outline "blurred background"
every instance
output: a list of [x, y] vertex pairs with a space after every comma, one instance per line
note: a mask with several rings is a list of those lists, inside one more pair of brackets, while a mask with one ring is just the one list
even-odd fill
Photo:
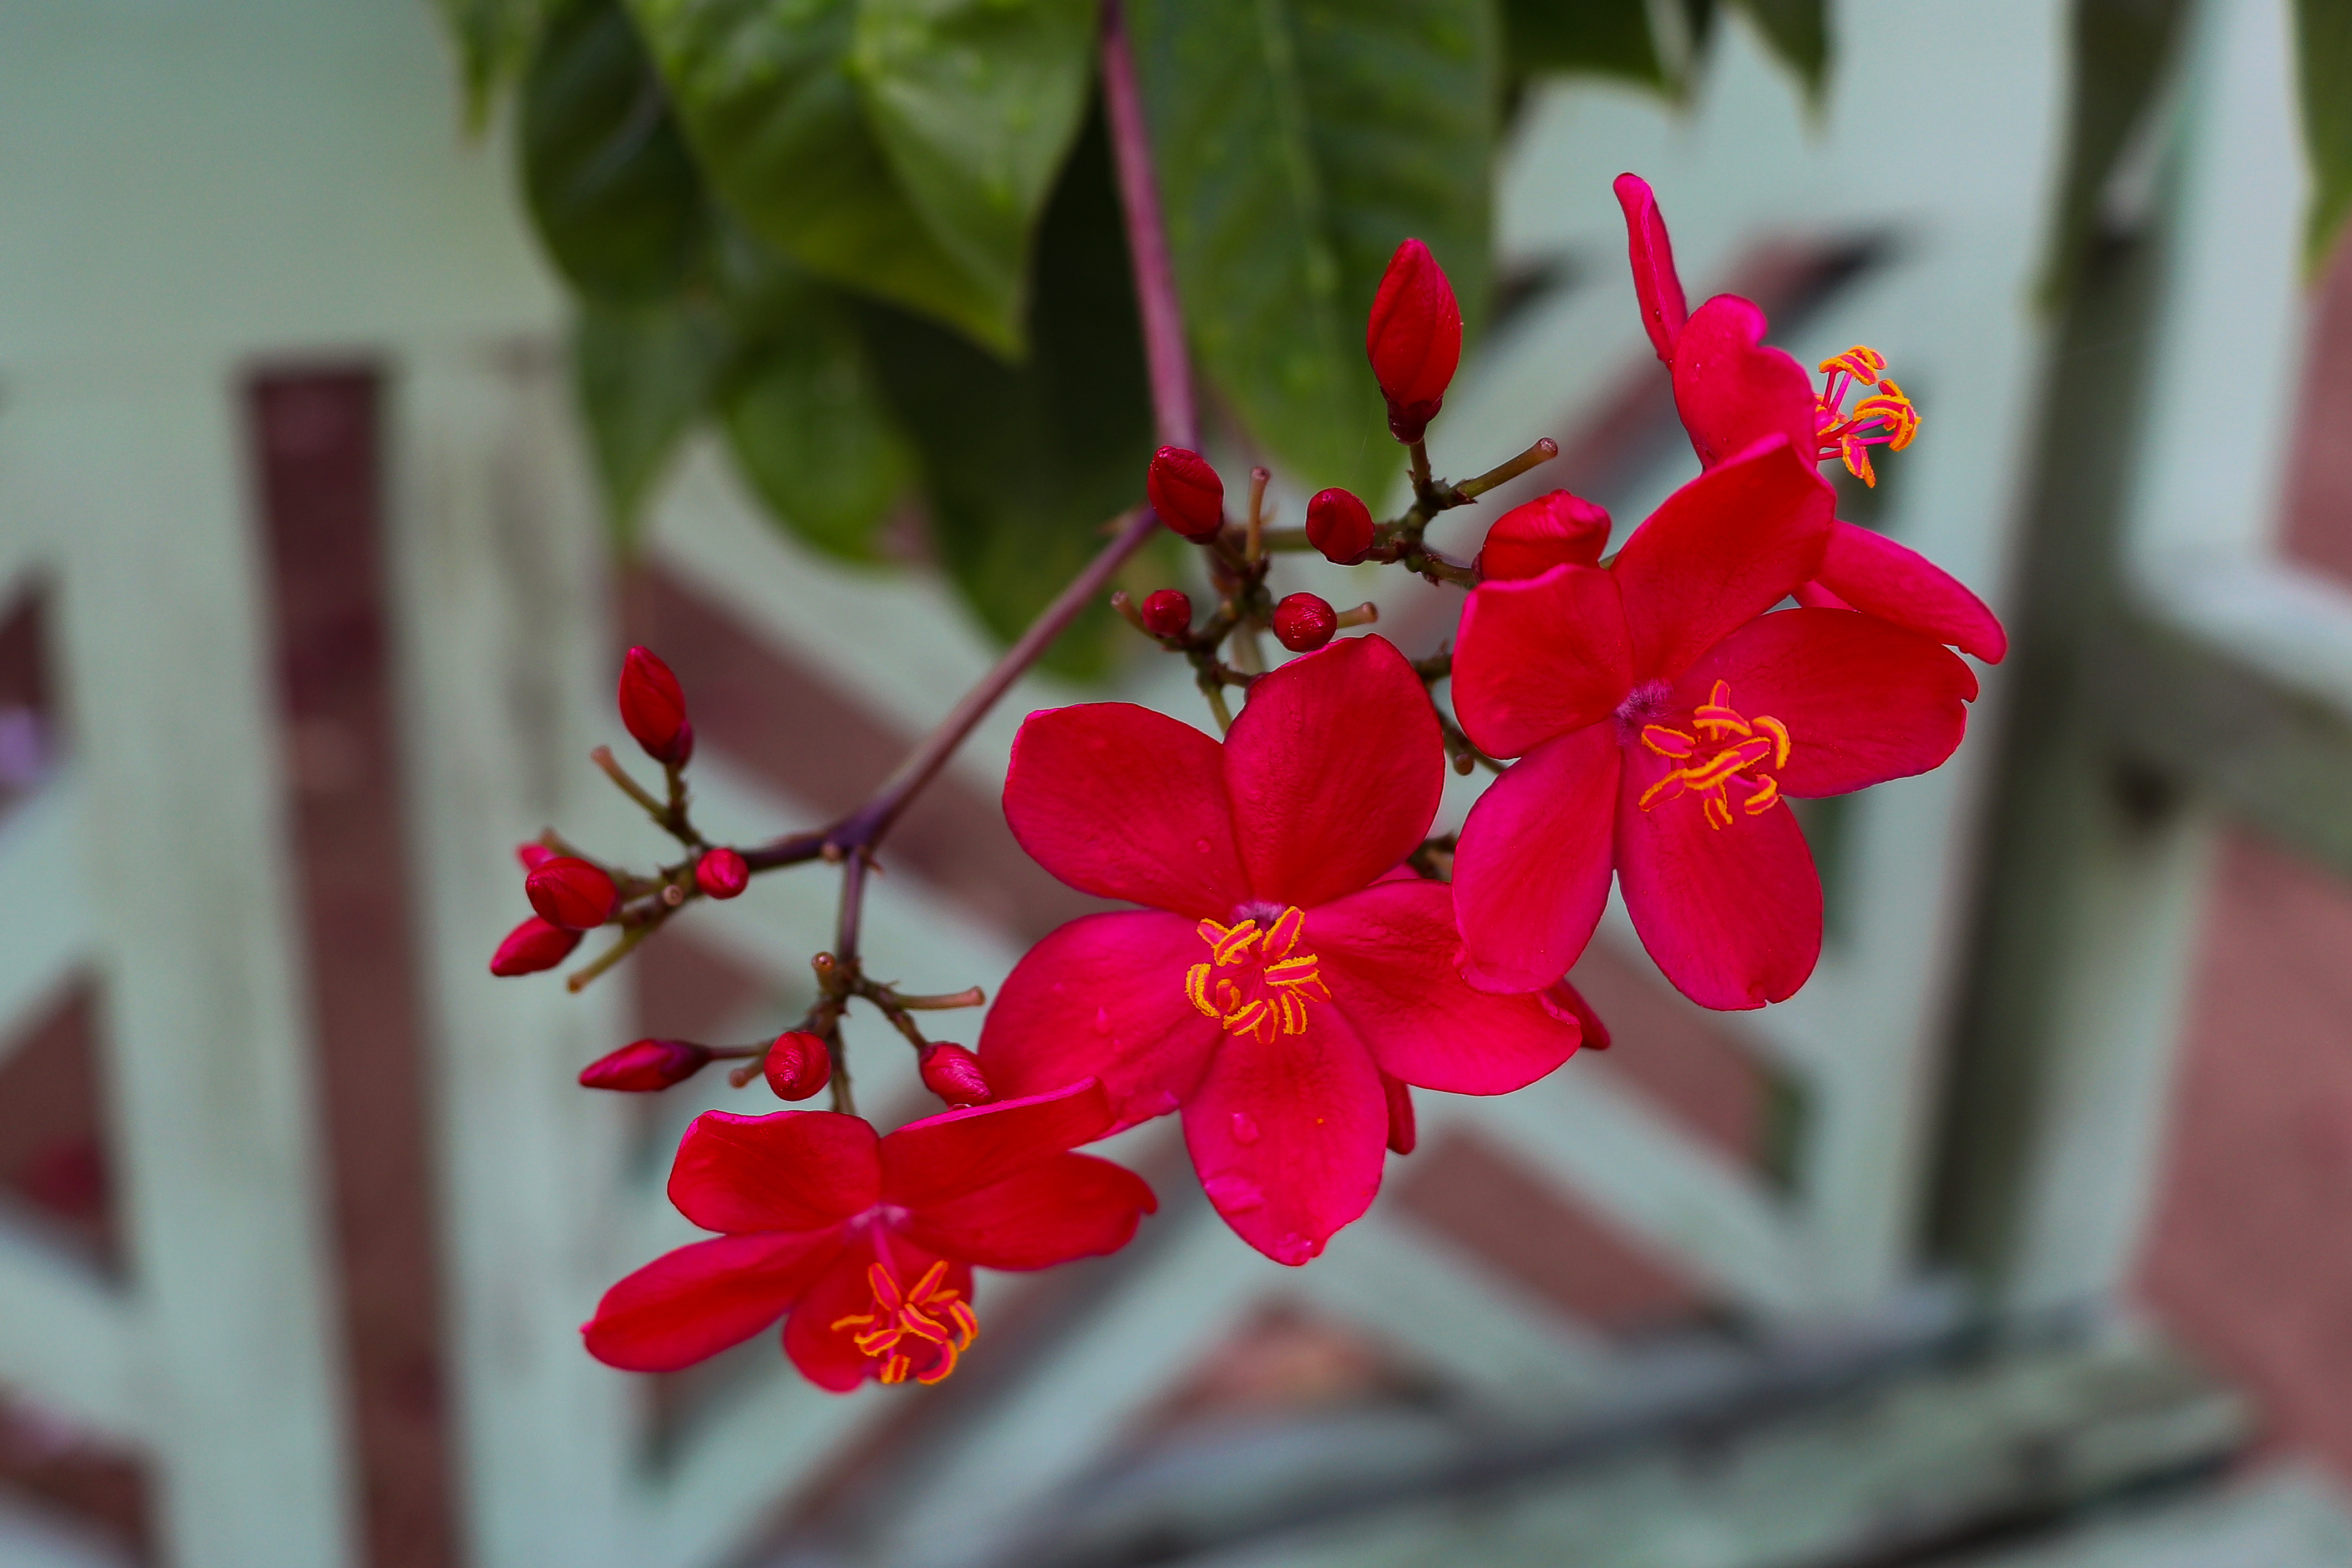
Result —
[[[1631, 524], [1696, 469], [1634, 309], [1611, 177], [1633, 168], [1656, 185], [1691, 292], [1752, 295], [1801, 360], [1872, 343], [1926, 412], [1922, 438], [1843, 505], [1975, 586], [2012, 633], [1949, 767], [1809, 810], [1830, 936], [1811, 987], [1761, 1014], [1703, 1014], [1657, 979], [1617, 909], [1576, 972], [1616, 1043], [1498, 1103], [1431, 1095], [1374, 1210], [1303, 1271], [1259, 1259], [1208, 1211], [1165, 1124], [1117, 1141], [1164, 1204], [1120, 1256], [981, 1286], [987, 1338], [948, 1385], [832, 1397], [794, 1379], [767, 1336], [685, 1375], [634, 1378], [589, 1361], [574, 1333], [606, 1283], [691, 1232], [661, 1198], [669, 1148], [695, 1111], [766, 1102], [701, 1080], [648, 1103], [577, 1090], [578, 1067], [636, 1034], [751, 1040], [799, 1013], [835, 890], [816, 872], [764, 876], [738, 904], [697, 908], [584, 996], [483, 967], [524, 905], [511, 846], [551, 823], [615, 858], [652, 859], [654, 833], [584, 761], [624, 737], [610, 696], [622, 649], [642, 641], [677, 669], [694, 706], [699, 820], [738, 841], [824, 821], [863, 797], [996, 652], [971, 563], [922, 505], [894, 500], [854, 554], [824, 546], [738, 426], [694, 436], [643, 481], [615, 551], [609, 431], [595, 452], [574, 407], [572, 307], [531, 225], [509, 116], [470, 133], [454, 49], [423, 0], [90, 0], [0, 9], [0, 1564], [30, 1568], [652, 1568], [1572, 1564], [1579, 1568], [2352, 1564], [2352, 262], [2307, 256], [2302, 104], [2352, 92], [2343, 8], [2315, 0], [1880, 0], [1829, 7], [1834, 53], [1794, 72], [1769, 4], [1731, 11], [1666, 94], [1584, 73], [1519, 78], [1493, 194], [1494, 306], [1431, 442], [1441, 472], [1474, 473], [1549, 434], [1563, 457], [1439, 531], [1462, 554], [1509, 500], [1567, 485]], [[1181, 663], [1115, 639], [1022, 683], [906, 821], [871, 896], [870, 963], [916, 990], [996, 985], [1024, 946], [1088, 904], [1025, 862], [996, 808], [1008, 745], [1025, 711], [1112, 694], [1205, 722]], [[1381, 631], [1417, 654], [1449, 636], [1458, 593], [1287, 557], [1276, 585], [1381, 604]], [[887, 1123], [922, 1110], [907, 1053], [863, 1015], [850, 1024], [862, 1097]], [[1171, 552], [1139, 561], [1130, 585], [1201, 587]], [[1314, 486], [1276, 474], [1286, 521]]]

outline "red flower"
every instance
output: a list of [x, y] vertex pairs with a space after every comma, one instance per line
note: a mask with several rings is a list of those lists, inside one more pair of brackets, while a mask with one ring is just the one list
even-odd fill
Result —
[[610, 1365], [635, 1371], [675, 1371], [751, 1337], [787, 1314], [782, 1348], [806, 1377], [829, 1390], [849, 1391], [866, 1379], [935, 1383], [947, 1376], [979, 1330], [971, 1304], [972, 1266], [1029, 1270], [1118, 1249], [1157, 1202], [1142, 1180], [1110, 1162], [1066, 1151], [1107, 1131], [1111, 1116], [1100, 1088], [1089, 1081], [1041, 1095], [929, 1117], [880, 1138], [863, 1119], [835, 1113], [784, 1111], [754, 1117], [711, 1111], [697, 1118], [681, 1142], [667, 1186], [671, 1200], [688, 1219], [720, 1235], [667, 1253], [610, 1288], [583, 1332], [590, 1353]]
[[740, 852], [730, 847], [719, 846], [708, 850], [698, 861], [695, 873], [697, 882], [702, 892], [715, 900], [729, 900], [738, 896], [747, 888], [750, 873], [748, 863]]
[[584, 1087], [631, 1092], [658, 1092], [695, 1075], [712, 1059], [709, 1048], [683, 1040], [647, 1038], [636, 1040], [601, 1058], [582, 1071], [577, 1081]]
[[[1688, 313], [1662, 216], [1647, 183], [1627, 172], [1613, 185], [1627, 220], [1630, 256], [1643, 320], [1660, 359], [1671, 368], [1677, 408], [1702, 463], [1710, 467], [1775, 433], [1786, 434], [1799, 452], [1840, 460], [1856, 476], [1875, 484], [1867, 447], [1883, 444], [1899, 451], [1916, 434], [1919, 417], [1874, 350], [1858, 346], [1820, 366], [1828, 382], [1818, 394], [1802, 368], [1785, 352], [1761, 345], [1768, 323], [1760, 308], [1737, 296], [1720, 296]], [[1818, 575], [1796, 594], [1808, 606], [1859, 609], [1998, 664], [2006, 653], [2006, 635], [1999, 622], [1969, 590], [1926, 559], [1871, 529], [1835, 521]], [[1851, 391], [1871, 389], [1850, 412], [1843, 404]]]
[[1611, 532], [1611, 519], [1604, 509], [1565, 490], [1556, 490], [1508, 510], [1493, 524], [1486, 534], [1476, 564], [1482, 580], [1531, 578], [1562, 562], [1597, 566]]
[[565, 929], [534, 915], [518, 925], [502, 939], [490, 962], [490, 973], [500, 977], [510, 977], [542, 971], [561, 964], [581, 942], [583, 934], [579, 930]]
[[1147, 470], [1147, 498], [1165, 526], [1191, 541], [1204, 542], [1216, 537], [1223, 525], [1223, 487], [1221, 478], [1205, 458], [1188, 449], [1164, 445], [1156, 452]]
[[1354, 565], [1364, 559], [1373, 541], [1376, 528], [1366, 504], [1345, 488], [1332, 487], [1319, 492], [1307, 502], [1306, 531], [1310, 543], [1327, 559], [1339, 565]]
[[1464, 330], [1458, 302], [1447, 278], [1423, 243], [1411, 237], [1399, 246], [1384, 273], [1368, 319], [1366, 351], [1387, 402], [1391, 434], [1401, 442], [1418, 442], [1437, 413], [1458, 364]]
[[575, 856], [557, 856], [542, 862], [526, 874], [525, 894], [539, 915], [553, 925], [582, 932], [598, 926], [610, 918], [619, 903], [619, 893], [610, 875], [590, 862]]
[[666, 664], [647, 649], [638, 645], [628, 650], [618, 685], [617, 703], [625, 727], [652, 758], [673, 767], [685, 767], [693, 751], [694, 736], [680, 683]]
[[1101, 1078], [1120, 1126], [1182, 1108], [1186, 1142], [1209, 1198], [1241, 1237], [1281, 1263], [1302, 1264], [1369, 1205], [1378, 1187], [1393, 1115], [1384, 1081], [1480, 1095], [1518, 1089], [1565, 1061], [1580, 1040], [1565, 1000], [1478, 993], [1456, 971], [1459, 938], [1444, 885], [1390, 873], [1423, 840], [1438, 806], [1444, 768], [1441, 736], [1418, 677], [1385, 640], [1365, 636], [1296, 660], [1256, 682], [1224, 745], [1159, 712], [1116, 703], [1033, 714], [1015, 740], [1005, 794], [1006, 817], [1023, 845], [1048, 870], [1079, 890], [1149, 906], [1081, 917], [1043, 939], [1009, 976], [983, 1029], [979, 1055], [998, 1092], [1023, 1094], [1087, 1074]]
[[1817, 571], [1831, 521], [1829, 495], [1810, 465], [1778, 434], [1685, 484], [1636, 530], [1609, 569], [1565, 563], [1530, 580], [1487, 581], [1472, 591], [1454, 658], [1453, 695], [1464, 729], [1487, 753], [1521, 758], [1475, 805], [1457, 846], [1454, 894], [1475, 984], [1527, 991], [1556, 980], [1580, 955], [1605, 903], [1613, 867], [1643, 943], [1668, 977], [1691, 998], [1714, 1009], [1748, 1009], [1790, 996], [1811, 974], [1821, 940], [1821, 891], [1802, 834], [1780, 796], [1829, 796], [1936, 767], [1958, 746], [1977, 683], [1965, 664], [1930, 638], [1853, 612], [1810, 609], [1764, 613]]

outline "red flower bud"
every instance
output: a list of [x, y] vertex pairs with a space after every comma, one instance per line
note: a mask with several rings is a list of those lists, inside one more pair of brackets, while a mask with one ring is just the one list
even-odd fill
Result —
[[488, 965], [493, 976], [508, 977], [543, 971], [561, 964], [582, 941], [581, 932], [565, 929], [535, 916], [524, 920], [503, 939]]
[[685, 766], [692, 752], [693, 736], [680, 684], [666, 664], [641, 645], [629, 649], [619, 682], [618, 705], [625, 726], [650, 757], [669, 766]]
[[1162, 446], [1153, 456], [1147, 474], [1147, 495], [1152, 507], [1165, 524], [1184, 538], [1198, 542], [1214, 538], [1223, 524], [1223, 486], [1214, 469], [1197, 453], [1172, 446]]
[[600, 868], [582, 858], [558, 855], [541, 863], [526, 876], [525, 891], [535, 911], [551, 924], [580, 932], [601, 925], [611, 917], [620, 900], [613, 879]]
[[527, 872], [534, 870], [548, 861], [558, 857], [559, 852], [535, 841], [520, 843], [515, 849], [516, 858]]
[[962, 1045], [939, 1041], [923, 1048], [919, 1060], [919, 1071], [925, 1085], [952, 1106], [983, 1105], [993, 1099], [977, 1056]]
[[732, 848], [722, 846], [708, 850], [698, 860], [695, 873], [697, 883], [704, 894], [716, 900], [731, 899], [740, 894], [748, 884], [750, 870], [742, 855]]
[[1330, 603], [1312, 593], [1299, 592], [1286, 597], [1275, 608], [1272, 622], [1275, 636], [1286, 648], [1297, 653], [1312, 652], [1329, 643], [1337, 629], [1337, 615]]
[[832, 1071], [831, 1055], [824, 1040], [810, 1031], [793, 1030], [780, 1034], [766, 1054], [762, 1068], [769, 1085], [781, 1099], [795, 1102], [809, 1099], [828, 1085]]
[[1508, 510], [1490, 528], [1475, 563], [1484, 580], [1533, 578], [1563, 562], [1596, 567], [1611, 533], [1611, 518], [1602, 507], [1564, 490], [1556, 490]]
[[1442, 399], [1458, 366], [1463, 331], [1459, 307], [1449, 282], [1423, 242], [1409, 238], [1395, 252], [1379, 287], [1368, 323], [1367, 348], [1372, 369], [1388, 402], [1391, 433], [1401, 442], [1419, 441], [1442, 405]]
[[1306, 531], [1310, 543], [1331, 562], [1351, 566], [1363, 560], [1373, 541], [1374, 525], [1367, 506], [1349, 490], [1334, 487], [1318, 493], [1307, 504]]
[[583, 1086], [617, 1092], [644, 1092], [663, 1090], [695, 1074], [712, 1059], [709, 1048], [681, 1040], [643, 1038], [598, 1060], [581, 1071], [578, 1081]]
[[1156, 636], [1173, 638], [1187, 635], [1192, 621], [1192, 606], [1188, 596], [1181, 591], [1163, 589], [1150, 593], [1143, 601], [1140, 612], [1144, 625]]

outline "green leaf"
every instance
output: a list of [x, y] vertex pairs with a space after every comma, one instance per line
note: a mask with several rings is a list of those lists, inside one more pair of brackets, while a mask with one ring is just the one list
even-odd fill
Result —
[[614, 302], [645, 302], [675, 294], [705, 238], [708, 205], [698, 173], [677, 130], [662, 85], [625, 13], [612, 0], [576, 0], [551, 16], [538, 43], [523, 89], [520, 145], [527, 204], [540, 236], [560, 271], [583, 295]]
[[484, 127], [498, 92], [524, 68], [541, 24], [544, 7], [541, 0], [436, 0], [436, 6], [458, 49], [467, 124], [477, 132]]
[[[905, 186], [870, 113], [851, 56], [862, 28], [858, 0], [630, 0], [707, 176], [721, 197], [762, 242], [841, 285], [942, 320], [1001, 353], [1018, 353], [1024, 251], [989, 250], [1006, 232], [938, 228]], [[952, 91], [957, 78], [971, 78], [968, 38], [993, 37], [988, 26], [961, 22], [928, 32], [940, 57], [900, 47], [887, 25], [875, 53], [887, 70], [877, 89], [894, 96], [890, 137], [898, 160], [921, 164], [931, 139], [960, 134], [1008, 150], [996, 169], [1016, 198], [1055, 127], [1057, 99], [1043, 105], [1031, 126], [1011, 125], [1021, 114], [986, 71]], [[1056, 52], [1035, 39], [1058, 36], [1066, 23], [1060, 5], [1020, 0], [1009, 31], [1024, 38], [1023, 79], [1036, 81], [1035, 62]], [[976, 272], [965, 258], [986, 250], [989, 265]], [[1034, 205], [1010, 232], [1024, 239]]]
[[874, 531], [914, 476], [913, 456], [882, 399], [880, 385], [845, 299], [810, 279], [788, 304], [772, 293], [763, 309], [766, 319], [727, 374], [720, 415], [740, 470], [767, 508], [796, 535], [829, 553], [850, 559], [872, 560]]
[[1364, 324], [1381, 273], [1399, 242], [1421, 237], [1446, 269], [1471, 322], [1482, 316], [1489, 287], [1490, 192], [1499, 80], [1496, 16], [1488, 0], [1135, 0], [1129, 12], [1178, 279], [1198, 360], [1221, 395], [1305, 489], [1335, 484], [1379, 495], [1401, 465], [1364, 353]]
[[2352, 206], [2352, 0], [2297, 0], [2296, 13], [2303, 126], [2315, 185], [2307, 224], [2306, 263], [2314, 273], [2324, 263]]
[[1591, 74], [1626, 79], [1664, 92], [1671, 85], [1652, 27], [1645, 0], [1504, 0], [1505, 56], [1513, 70]]
[[866, 112], [898, 183], [940, 244], [992, 297], [1012, 300], [1016, 319], [1027, 277], [1032, 234], [1085, 115], [1097, 12], [1094, 0], [858, 0], [853, 34], [853, 63]]
[[632, 541], [646, 501], [681, 441], [704, 412], [733, 340], [719, 311], [709, 303], [601, 304], [583, 301], [574, 325], [573, 355], [575, 392], [614, 535], [625, 548]]
[[1817, 106], [1822, 101], [1831, 61], [1831, 39], [1825, 0], [1734, 0], [1750, 17], [1772, 51], [1800, 77], [1809, 99]]
[[2165, 70], [2178, 48], [2189, 9], [2184, 0], [2078, 0], [2073, 14], [2071, 106], [2065, 172], [2059, 188], [2042, 290], [2045, 302], [2058, 304], [2068, 295], [2097, 236], [2100, 200], [2122, 154], [2150, 110]]
[[[1042, 224], [1033, 353], [1020, 367], [1006, 365], [925, 321], [877, 306], [861, 310], [866, 335], [891, 401], [919, 452], [932, 507], [932, 534], [942, 564], [992, 630], [1009, 642], [1107, 542], [1100, 526], [1138, 501], [1153, 443], [1151, 409], [1107, 142], [1097, 117], [1072, 156]], [[1106, 663], [1116, 619], [1098, 602], [1049, 650], [1045, 664], [1073, 675], [1097, 674]]]

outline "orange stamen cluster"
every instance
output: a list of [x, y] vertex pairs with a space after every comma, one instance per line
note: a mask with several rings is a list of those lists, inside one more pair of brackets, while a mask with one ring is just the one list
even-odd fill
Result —
[[[1817, 399], [1818, 458], [1839, 457], [1850, 472], [1874, 488], [1875, 477], [1866, 447], [1883, 443], [1895, 451], [1907, 446], [1916, 434], [1921, 417], [1909, 398], [1885, 372], [1886, 361], [1875, 350], [1857, 345], [1819, 365], [1827, 381]], [[1855, 385], [1875, 389], [1849, 413], [1843, 407], [1847, 395]]]
[[931, 1364], [915, 1380], [925, 1385], [940, 1383], [955, 1370], [960, 1354], [975, 1340], [980, 1330], [975, 1314], [954, 1289], [942, 1284], [948, 1264], [943, 1260], [933, 1262], [910, 1291], [903, 1290], [892, 1270], [878, 1260], [868, 1265], [867, 1279], [875, 1301], [872, 1312], [837, 1318], [830, 1327], [836, 1332], [860, 1324], [870, 1325], [852, 1338], [860, 1354], [881, 1361], [880, 1381], [892, 1385], [905, 1381], [914, 1367], [913, 1354], [900, 1347], [911, 1338], [934, 1347]]
[[1767, 715], [1749, 719], [1730, 706], [1727, 682], [1715, 682], [1709, 702], [1694, 708], [1690, 726], [1698, 735], [1657, 724], [1644, 725], [1641, 737], [1644, 746], [1656, 754], [1687, 764], [1665, 775], [1643, 793], [1638, 804], [1646, 812], [1656, 803], [1688, 792], [1701, 795], [1708, 825], [1720, 830], [1734, 821], [1729, 791], [1736, 781], [1742, 787], [1741, 810], [1749, 816], [1761, 814], [1780, 800], [1780, 784], [1771, 772], [1787, 766], [1791, 737], [1782, 722]]
[[1306, 1030], [1308, 1000], [1330, 1001], [1330, 993], [1321, 979], [1317, 955], [1294, 953], [1304, 933], [1304, 911], [1292, 905], [1263, 931], [1254, 918], [1229, 926], [1204, 918], [1196, 929], [1211, 948], [1211, 961], [1192, 966], [1185, 977], [1186, 995], [1195, 1008], [1234, 1034], [1254, 1034], [1261, 1043], [1270, 1042], [1277, 1033], [1294, 1035]]

